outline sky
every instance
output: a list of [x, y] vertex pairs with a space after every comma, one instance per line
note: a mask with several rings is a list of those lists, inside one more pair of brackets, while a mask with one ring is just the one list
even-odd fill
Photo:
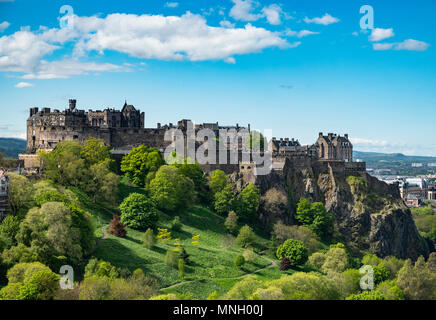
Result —
[[[120, 109], [126, 100], [146, 114], [146, 127], [155, 127], [157, 123], [176, 123], [181, 119], [192, 119], [195, 123], [216, 122], [225, 125], [237, 124], [261, 131], [271, 129], [274, 137], [297, 138], [303, 144], [315, 143], [319, 132], [348, 133], [356, 150], [436, 156], [436, 35], [436, 0], [405, 1], [401, 0], [363, 1], [349, 0], [260, 0], [112, 1], [66, 1], [0, 0], [0, 137], [25, 137], [25, 124], [30, 107], [66, 109], [70, 98], [77, 99], [77, 108], [99, 110], [109, 107]], [[359, 12], [364, 4], [372, 7], [373, 26], [368, 11]]]

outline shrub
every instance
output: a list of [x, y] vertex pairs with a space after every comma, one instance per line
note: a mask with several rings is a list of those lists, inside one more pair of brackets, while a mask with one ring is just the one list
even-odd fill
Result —
[[175, 268], [179, 268], [178, 267], [179, 256], [177, 252], [173, 250], [167, 250], [165, 257], [165, 263], [170, 266]]
[[286, 257], [290, 260], [291, 265], [296, 266], [304, 264], [308, 258], [308, 251], [303, 242], [298, 240], [292, 239], [287, 239], [283, 245], [279, 246], [276, 254], [279, 259], [284, 259], [282, 258]]
[[370, 290], [372, 291], [365, 291], [359, 294], [353, 294], [346, 298], [346, 300], [385, 300], [382, 294], [379, 292], [375, 290]]
[[142, 240], [143, 246], [147, 248], [148, 249], [152, 249], [156, 242], [156, 238], [155, 238], [153, 230], [149, 228], [144, 234], [143, 233]]
[[154, 228], [158, 220], [158, 215], [157, 210], [153, 202], [145, 196], [141, 194], [137, 193], [133, 193], [126, 197], [119, 207], [121, 212], [121, 222], [130, 227], [134, 229], [142, 230], [146, 230], [148, 228]]
[[237, 224], [238, 218], [235, 212], [235, 211], [231, 211], [229, 212], [224, 224], [227, 229], [230, 233], [234, 233], [236, 230], [238, 226], [238, 222]]
[[244, 265], [245, 263], [245, 259], [243, 255], [241, 254], [240, 254], [236, 256], [234, 262], [235, 266], [240, 267]]
[[183, 259], [179, 258], [178, 261], [178, 276], [182, 278], [183, 278], [185, 273], [184, 269], [185, 263]]
[[315, 252], [322, 248], [321, 244], [318, 236], [313, 230], [306, 226], [302, 226], [294, 225], [290, 226], [286, 225], [281, 222], [277, 222], [273, 227], [273, 235], [277, 241], [281, 244], [288, 239], [293, 239], [303, 241], [305, 245], [308, 249], [310, 254]]
[[124, 238], [127, 234], [127, 229], [126, 231], [125, 226], [120, 220], [120, 216], [118, 215], [114, 215], [110, 223], [110, 227], [108, 231], [111, 234], [118, 237], [122, 237]]
[[179, 258], [183, 260], [185, 264], [189, 264], [189, 257], [190, 255], [186, 252], [185, 248], [182, 247], [180, 250]]
[[255, 235], [252, 229], [252, 228], [247, 225], [246, 225], [241, 228], [239, 233], [236, 239], [236, 241], [240, 246], [245, 247], [254, 243], [255, 237]]
[[299, 202], [297, 207], [297, 211], [295, 217], [299, 222], [311, 228], [317, 235], [321, 237], [325, 237], [330, 231], [332, 224], [333, 220], [333, 216], [326, 212], [324, 205], [320, 202], [311, 203], [308, 199], [301, 198]]
[[171, 224], [171, 229], [174, 231], [180, 231], [182, 228], [182, 224], [180, 220], [180, 217], [178, 216], [176, 216], [173, 220]]

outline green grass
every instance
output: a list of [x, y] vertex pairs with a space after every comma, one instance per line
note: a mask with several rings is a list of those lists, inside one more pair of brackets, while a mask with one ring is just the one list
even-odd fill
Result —
[[[93, 256], [106, 261], [120, 268], [127, 268], [131, 271], [140, 268], [147, 274], [157, 279], [163, 292], [193, 293], [193, 297], [204, 299], [212, 292], [216, 290], [219, 295], [223, 295], [234, 283], [241, 280], [243, 276], [270, 265], [270, 261], [257, 254], [252, 261], [248, 262], [241, 268], [234, 266], [234, 258], [245, 250], [236, 245], [234, 241], [224, 240], [229, 237], [224, 225], [225, 218], [202, 206], [195, 206], [173, 215], [160, 213], [158, 227], [171, 230], [171, 222], [175, 215], [179, 215], [183, 226], [179, 232], [172, 231], [172, 241], [165, 243], [160, 239], [154, 248], [150, 250], [142, 246], [141, 240], [142, 232], [128, 228], [127, 238], [120, 238], [109, 235], [94, 252]], [[176, 238], [180, 240], [189, 255], [190, 263], [185, 266], [185, 275], [183, 279], [179, 277], [177, 269], [164, 264], [165, 252], [174, 248], [173, 243]], [[113, 214], [119, 214], [118, 207], [93, 203], [82, 199], [87, 210], [93, 214], [96, 227], [96, 234], [100, 239], [102, 236], [101, 227], [108, 225]], [[123, 179], [120, 185], [120, 195], [118, 203], [133, 192], [146, 193], [143, 189], [133, 186]], [[270, 241], [258, 233], [257, 240], [259, 249], [267, 246]], [[192, 235], [200, 235], [200, 245], [196, 246], [192, 244]], [[265, 271], [265, 279], [269, 271], [264, 270], [258, 273], [261, 277]], [[178, 283], [182, 283], [172, 288], [164, 289]]]

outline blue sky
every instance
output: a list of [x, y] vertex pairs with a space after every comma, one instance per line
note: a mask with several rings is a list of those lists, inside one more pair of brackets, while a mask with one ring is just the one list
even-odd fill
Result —
[[[341, 0], [297, 1], [214, 0], [172, 1], [62, 1], [0, 0], [0, 137], [25, 137], [25, 119], [31, 106], [63, 109], [68, 106], [68, 98], [77, 98], [78, 107], [88, 110], [122, 106], [125, 99], [146, 113], [146, 127], [154, 127], [157, 122], [166, 123], [188, 118], [198, 123], [218, 121], [223, 124], [248, 124], [259, 130], [271, 129], [275, 137], [296, 137], [303, 143], [314, 143], [319, 131], [349, 133], [357, 150], [374, 151], [436, 156], [435, 126], [436, 114], [436, 61], [435, 51], [436, 2], [432, 0], [408, 1], [345, 1]], [[362, 16], [358, 10], [366, 3], [374, 8], [374, 30], [361, 30], [359, 23]], [[69, 28], [60, 28], [60, 7], [70, 5], [74, 11]]]

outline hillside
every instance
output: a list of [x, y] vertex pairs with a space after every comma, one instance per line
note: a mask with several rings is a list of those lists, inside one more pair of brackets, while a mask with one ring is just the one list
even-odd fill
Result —
[[0, 153], [4, 153], [7, 157], [14, 158], [18, 158], [18, 154], [24, 152], [26, 148], [26, 140], [22, 139], [14, 138], [4, 138], [0, 137]]

